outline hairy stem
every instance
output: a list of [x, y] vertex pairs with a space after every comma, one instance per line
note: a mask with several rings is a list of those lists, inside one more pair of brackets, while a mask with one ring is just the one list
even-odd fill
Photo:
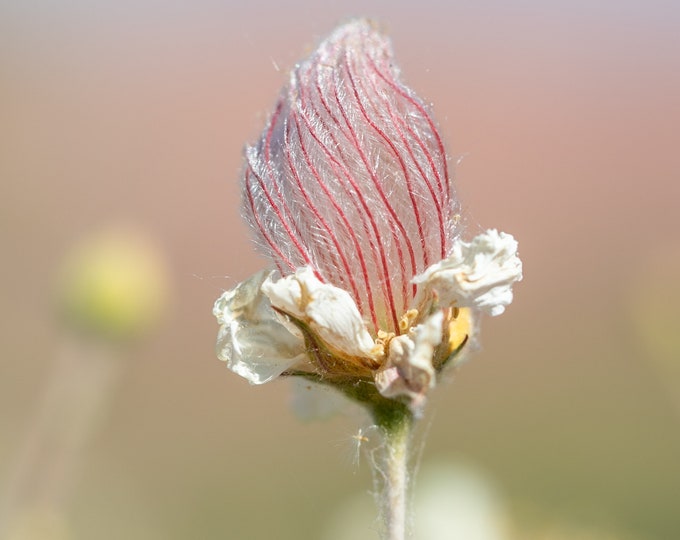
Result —
[[350, 384], [340, 380], [332, 382], [316, 374], [291, 371], [286, 375], [303, 377], [318, 383], [336, 387], [350, 399], [367, 408], [380, 432], [383, 443], [372, 454], [372, 465], [378, 500], [384, 523], [384, 540], [406, 540], [409, 531], [408, 494], [410, 482], [410, 447], [415, 419], [413, 414], [406, 403], [383, 397], [377, 390], [373, 382], [365, 379], [359, 379]]
[[374, 410], [374, 417], [383, 434], [384, 444], [383, 454], [379, 462], [374, 465], [381, 468], [376, 472], [381, 473], [383, 483], [380, 503], [382, 508], [385, 530], [385, 540], [403, 540], [407, 538], [408, 526], [408, 491], [410, 479], [409, 462], [411, 436], [414, 418], [408, 408], [392, 401], [393, 406], [388, 409], [382, 408]]

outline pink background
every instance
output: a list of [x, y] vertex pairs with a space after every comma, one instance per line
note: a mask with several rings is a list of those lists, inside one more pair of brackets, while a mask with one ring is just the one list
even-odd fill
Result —
[[76, 538], [119, 539], [251, 538], [318, 539], [341, 500], [371, 488], [367, 465], [354, 470], [345, 456], [357, 420], [343, 417], [311, 425], [298, 421], [288, 409], [289, 389], [285, 382], [254, 388], [226, 370], [213, 351], [217, 327], [210, 311], [217, 295], [267, 264], [255, 255], [239, 213], [238, 179], [243, 145], [256, 137], [285, 77], [285, 72], [337, 23], [357, 14], [375, 18], [391, 36], [405, 81], [432, 104], [453, 160], [462, 155], [454, 179], [465, 210], [468, 236], [490, 226], [513, 233], [519, 241], [526, 274], [506, 315], [484, 323], [481, 351], [436, 396], [424, 459], [462, 460], [482, 470], [498, 488], [518, 528], [537, 522], [565, 522], [611, 532], [614, 538], [657, 540], [680, 538], [680, 356], [677, 333], [680, 328], [680, 155], [680, 8], [672, 2], [416, 2], [360, 1], [331, 2], [173, 3], [145, 2], [24, 2], [0, 6], [0, 297], [5, 310], [0, 320], [0, 487], [44, 385], [60, 333], [51, 304], [55, 269], [71, 245], [89, 232], [123, 221], [139, 226], [158, 242], [169, 262], [173, 286], [171, 306], [159, 330], [131, 353], [110, 405], [84, 455], [67, 517]]

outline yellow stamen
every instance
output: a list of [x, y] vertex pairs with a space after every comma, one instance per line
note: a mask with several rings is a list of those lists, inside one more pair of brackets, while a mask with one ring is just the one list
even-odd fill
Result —
[[471, 310], [468, 308], [453, 308], [452, 311], [448, 329], [448, 351], [450, 355], [452, 353], [462, 346], [472, 333], [473, 320]]
[[399, 322], [399, 327], [402, 334], [407, 332], [412, 326], [414, 322], [418, 316], [418, 309], [409, 309], [401, 318]]

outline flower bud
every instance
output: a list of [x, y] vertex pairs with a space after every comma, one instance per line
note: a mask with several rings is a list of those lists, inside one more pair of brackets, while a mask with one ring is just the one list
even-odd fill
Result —
[[522, 277], [515, 239], [491, 229], [467, 243], [457, 238], [458, 204], [452, 192], [443, 144], [426, 106], [400, 79], [389, 41], [365, 20], [356, 20], [336, 29], [308, 59], [295, 67], [258, 142], [247, 149], [243, 180], [243, 208], [261, 247], [272, 259], [280, 275], [261, 273], [222, 295], [214, 311], [220, 325], [217, 354], [234, 371], [257, 385], [280, 375], [296, 375], [335, 385], [358, 401], [393, 399], [407, 404], [415, 416], [420, 414], [442, 368], [459, 361], [476, 326], [478, 312], [499, 315], [512, 300], [512, 285]]
[[410, 305], [416, 290], [410, 279], [449, 254], [455, 234], [457, 204], [453, 198], [443, 144], [428, 110], [421, 100], [400, 81], [390, 42], [367, 21], [357, 20], [340, 27], [306, 60], [294, 69], [258, 142], [246, 150], [247, 162], [243, 176], [244, 211], [255, 231], [258, 241], [284, 276], [303, 266], [311, 266], [319, 279], [348, 291], [375, 332], [380, 328], [398, 332], [400, 316]]

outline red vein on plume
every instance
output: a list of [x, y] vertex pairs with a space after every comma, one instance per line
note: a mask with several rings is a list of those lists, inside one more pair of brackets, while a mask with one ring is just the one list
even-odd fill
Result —
[[[427, 248], [423, 224], [416, 198], [410, 171], [396, 146], [387, 135], [367, 113], [364, 106], [360, 103], [360, 106], [366, 120], [387, 144], [399, 162], [402, 171], [405, 179], [409, 196], [413, 209], [414, 217], [416, 221], [423, 255], [423, 261], [425, 266], [429, 266], [429, 254]], [[408, 143], [399, 129], [397, 124], [393, 123], [394, 128], [396, 129], [402, 140], [407, 151], [411, 150]], [[381, 94], [375, 86], [374, 81], [370, 81], [373, 92], [377, 97]], [[388, 112], [391, 113], [388, 99], [383, 96], [382, 99], [386, 106]], [[382, 116], [378, 111], [374, 104], [371, 104], [376, 114]], [[361, 88], [366, 94], [366, 89], [362, 86], [355, 87], [358, 96], [358, 88]], [[412, 291], [415, 295], [415, 284]], [[415, 276], [416, 270], [413, 271]]]
[[[270, 247], [285, 264], [290, 267], [291, 270], [295, 270], [294, 264], [285, 256], [276, 243], [272, 240], [260, 218], [256, 207], [250, 179], [251, 168], [249, 164], [245, 172], [245, 184], [248, 201], [251, 209], [251, 213], [262, 236]], [[282, 269], [277, 260], [277, 265], [282, 274]]]
[[[359, 298], [357, 286], [345, 255], [341, 249], [337, 238], [328, 223], [318, 210], [305, 189], [291, 155], [290, 133], [290, 123], [286, 122], [284, 137], [284, 143], [288, 165], [307, 206], [307, 207], [321, 224], [330, 237], [331, 242], [334, 246], [340, 258], [346, 274], [349, 279], [353, 294], [355, 298]], [[291, 114], [295, 123], [297, 135], [301, 149], [304, 145], [299, 127], [298, 115], [294, 107], [291, 107]], [[318, 173], [311, 162], [307, 159], [307, 164], [314, 176], [318, 178]], [[306, 149], [302, 152], [306, 155]]]
[[[314, 167], [303, 139], [301, 135], [298, 117], [301, 116], [309, 133], [323, 152], [334, 162], [336, 161], [314, 132], [314, 128], [304, 112], [305, 104], [305, 86], [298, 83], [301, 103], [301, 115], [294, 115], [300, 143], [300, 148], [307, 164], [314, 177], [342, 221], [355, 249], [361, 269], [361, 273], [366, 290], [370, 315], [376, 331], [379, 327], [373, 297], [372, 289], [364, 256], [360, 244], [345, 212], [340, 206], [319, 173], [318, 169]], [[360, 300], [359, 293], [355, 289], [355, 299]], [[346, 270], [351, 277], [352, 274], [346, 264]], [[369, 239], [369, 244], [374, 252], [373, 243]], [[362, 215], [362, 220], [366, 228], [365, 221]], [[335, 169], [335, 163], [332, 163], [333, 169]], [[352, 197], [353, 204], [357, 205]], [[336, 243], [337, 250], [341, 251]], [[324, 120], [318, 119], [322, 124]], [[299, 73], [295, 75], [299, 79]], [[326, 125], [322, 126], [327, 129]]]
[[[385, 251], [381, 242], [379, 230], [375, 221], [375, 217], [371, 211], [359, 187], [356, 183], [351, 174], [347, 173], [346, 178], [351, 184], [361, 203], [366, 216], [368, 217], [375, 235], [378, 244], [381, 262], [383, 268], [381, 279], [384, 289], [384, 298], [385, 304], [389, 311], [395, 330], [398, 330], [398, 320], [392, 291], [390, 274]], [[353, 144], [360, 154], [362, 153], [357, 140], [338, 95], [337, 86], [333, 78], [333, 90], [335, 98], [338, 104], [345, 123], [348, 129], [353, 136]], [[317, 90], [326, 111], [336, 124], [341, 126], [333, 114], [328, 104], [323, 97], [323, 92], [317, 80]], [[396, 242], [396, 232], [392, 229], [393, 234]], [[334, 140], [334, 141], [339, 150], [341, 146]], [[340, 131], [347, 137], [343, 130]], [[346, 170], [343, 164], [342, 168]]]
[[[329, 159], [331, 167], [336, 175], [342, 174], [349, 186], [342, 182], [338, 182], [345, 193], [352, 202], [358, 216], [367, 235], [366, 237], [373, 260], [379, 273], [380, 281], [383, 285], [384, 298], [387, 304], [387, 293], [384, 289], [384, 283], [390, 279], [386, 258], [383, 248], [379, 241], [380, 235], [373, 215], [360, 187], [353, 178], [347, 167], [333, 155], [324, 143], [314, 133], [307, 118], [304, 114], [303, 117], [310, 128], [310, 132], [321, 149]], [[330, 110], [329, 106], [323, 97], [322, 90], [317, 86], [317, 91], [324, 108], [338, 128], [342, 132], [340, 125]], [[320, 117], [319, 120], [327, 130], [327, 134], [339, 153], [343, 153], [340, 144], [330, 129], [325, 125]], [[362, 250], [348, 220], [347, 226], [357, 243], [357, 250], [363, 260]], [[343, 217], [345, 212], [338, 206], [336, 200], [332, 198], [333, 203]], [[370, 293], [370, 279], [366, 267], [366, 284]], [[370, 228], [366, 221], [368, 217]], [[357, 204], [356, 198], [360, 199]], [[376, 242], [372, 237], [375, 236]], [[372, 230], [374, 234], [370, 235]]]
[[[409, 147], [409, 152], [416, 166], [426, 185], [434, 203], [439, 223], [440, 243], [441, 247], [440, 256], [442, 259], [446, 257], [447, 251], [447, 239], [444, 214], [442, 207], [442, 202], [438, 197], [432, 184], [415, 156]], [[396, 122], [403, 126], [406, 130], [417, 142], [430, 165], [433, 169], [435, 165], [432, 157], [427, 148], [415, 131], [396, 115], [394, 117]], [[448, 201], [448, 196], [443, 194], [444, 201]]]
[[[287, 203], [286, 197], [282, 194], [277, 176], [272, 169], [271, 154], [271, 143], [273, 134], [280, 117], [283, 106], [283, 100], [279, 99], [277, 103], [266, 132], [264, 150], [264, 159], [267, 175], [273, 185], [275, 192], [283, 207], [283, 212], [281, 212], [280, 219], [283, 225], [284, 215], [287, 216], [287, 220], [294, 230], [298, 238], [302, 239], [303, 235], [294, 216]], [[309, 265], [310, 256], [304, 245], [305, 253], [300, 252]], [[290, 231], [291, 240], [294, 234]]]
[[[383, 94], [382, 100], [390, 116], [392, 123], [404, 146], [407, 152], [429, 192], [435, 207], [439, 225], [438, 229], [440, 238], [441, 258], [445, 258], [446, 254], [446, 237], [444, 224], [444, 220], [441, 203], [427, 174], [425, 173], [408, 140], [401, 128], [403, 127], [408, 133], [417, 143], [430, 165], [434, 167], [434, 163], [431, 155], [427, 148], [414, 130], [402, 119], [401, 115], [396, 114], [389, 101]], [[425, 239], [421, 228], [421, 235], [423, 250], [426, 251]], [[425, 266], [429, 266], [429, 257], [426, 255], [424, 262]], [[375, 83], [371, 80], [374, 91], [378, 94], [378, 90], [375, 86]]]
[[[411, 241], [401, 221], [388, 200], [383, 188], [371, 167], [369, 166], [366, 155], [361, 148], [359, 148], [362, 159], [372, 179], [377, 192], [400, 232], [405, 242], [409, 255], [411, 266], [411, 276], [415, 276], [417, 272], [417, 268], [415, 259], [415, 255]], [[368, 116], [358, 93], [357, 87], [354, 78], [352, 74], [349, 57], [349, 51], [346, 51], [344, 67], [349, 79], [352, 88], [353, 94], [362, 113], [367, 122], [379, 133], [381, 132], [375, 124]], [[400, 263], [402, 263], [402, 274], [404, 283], [411, 280], [406, 280], [405, 270], [402, 257], [400, 257]], [[354, 131], [350, 128], [350, 129], [354, 136]], [[399, 241], [397, 245], [399, 248]]]
[[[444, 170], [444, 176], [446, 183], [446, 191], [447, 199], [450, 195], [450, 180], [448, 170], [448, 165], [444, 145], [437, 128], [428, 111], [418, 99], [413, 97], [410, 91], [383, 74], [381, 70], [374, 64], [375, 71], [389, 86], [403, 97], [417, 109], [428, 124], [434, 137], [440, 153], [442, 157], [442, 163]], [[440, 192], [442, 190], [441, 179], [437, 173], [435, 173], [438, 179]]]
[[[392, 287], [392, 282], [386, 254], [381, 243], [381, 236], [376, 226], [375, 234], [380, 247], [381, 261], [385, 270], [385, 286], [386, 290], [385, 294], [388, 305], [389, 304], [394, 325], [398, 325], [398, 321], [395, 304], [395, 299]], [[350, 124], [343, 106], [340, 102], [336, 91], [336, 98], [350, 133], [353, 138], [352, 144], [355, 146], [368, 172], [370, 173], [370, 168], [365, 156], [360, 147], [360, 143], [356, 138], [356, 134]], [[403, 264], [403, 258], [401, 254], [401, 247], [398, 238], [394, 222], [388, 219], [388, 224], [396, 247], [398, 251], [398, 261], [400, 265], [402, 277], [404, 272]], [[364, 209], [370, 217], [372, 224], [375, 224], [375, 217], [372, 211], [368, 207]]]
[[[339, 206], [334, 196], [329, 192], [327, 187], [323, 184], [323, 188], [334, 207], [338, 212], [354, 245], [356, 255], [358, 256], [367, 296], [371, 318], [377, 331], [379, 327], [376, 310], [370, 278], [366, 261], [363, 253], [363, 249], [349, 221], [349, 217], [345, 213]], [[339, 185], [354, 206], [363, 228], [367, 235], [368, 247], [375, 265], [379, 269], [380, 261], [380, 257], [377, 252], [376, 245], [370, 233], [369, 223], [367, 225], [365, 214], [355, 199], [356, 192], [353, 193], [344, 183], [340, 182]], [[340, 171], [338, 161], [323, 148], [331, 162], [330, 165], [337, 180], [340, 180], [339, 175], [347, 175], [346, 171]], [[315, 140], [319, 142], [317, 136], [311, 133]], [[380, 276], [385, 276], [382, 272]], [[322, 182], [321, 178], [317, 179]]]
[[[261, 177], [260, 177], [251, 166], [248, 170], [251, 172], [257, 181], [262, 192], [265, 196], [278, 220], [284, 228], [289, 238], [299, 252], [306, 264], [312, 266], [309, 255], [304, 247], [295, 236], [291, 230], [289, 225], [283, 218], [281, 211], [272, 198], [272, 197]], [[296, 268], [286, 259], [287, 263], [294, 269]], [[317, 270], [315, 273], [319, 279], [323, 281], [323, 279], [319, 276]]]
[[[321, 148], [331, 160], [331, 165], [336, 173], [339, 168], [349, 185], [340, 183], [343, 189], [353, 203], [361, 220], [365, 231], [366, 231], [371, 253], [377, 269], [385, 307], [392, 307], [393, 319], [397, 316], [394, 312], [390, 285], [391, 279], [385, 251], [380, 239], [380, 233], [373, 215], [361, 189], [344, 163], [338, 160], [330, 151], [325, 144], [315, 137]], [[339, 132], [350, 142], [350, 138], [346, 135], [339, 121], [333, 113], [321, 87], [321, 73], [316, 69], [315, 86], [320, 101], [325, 111]], [[329, 127], [328, 134], [334, 146], [340, 154], [344, 154], [342, 147]], [[375, 238], [375, 243], [366, 223], [367, 217]], [[338, 101], [337, 90], [334, 84], [335, 96]], [[355, 197], [359, 199], [360, 207], [356, 204]]]

